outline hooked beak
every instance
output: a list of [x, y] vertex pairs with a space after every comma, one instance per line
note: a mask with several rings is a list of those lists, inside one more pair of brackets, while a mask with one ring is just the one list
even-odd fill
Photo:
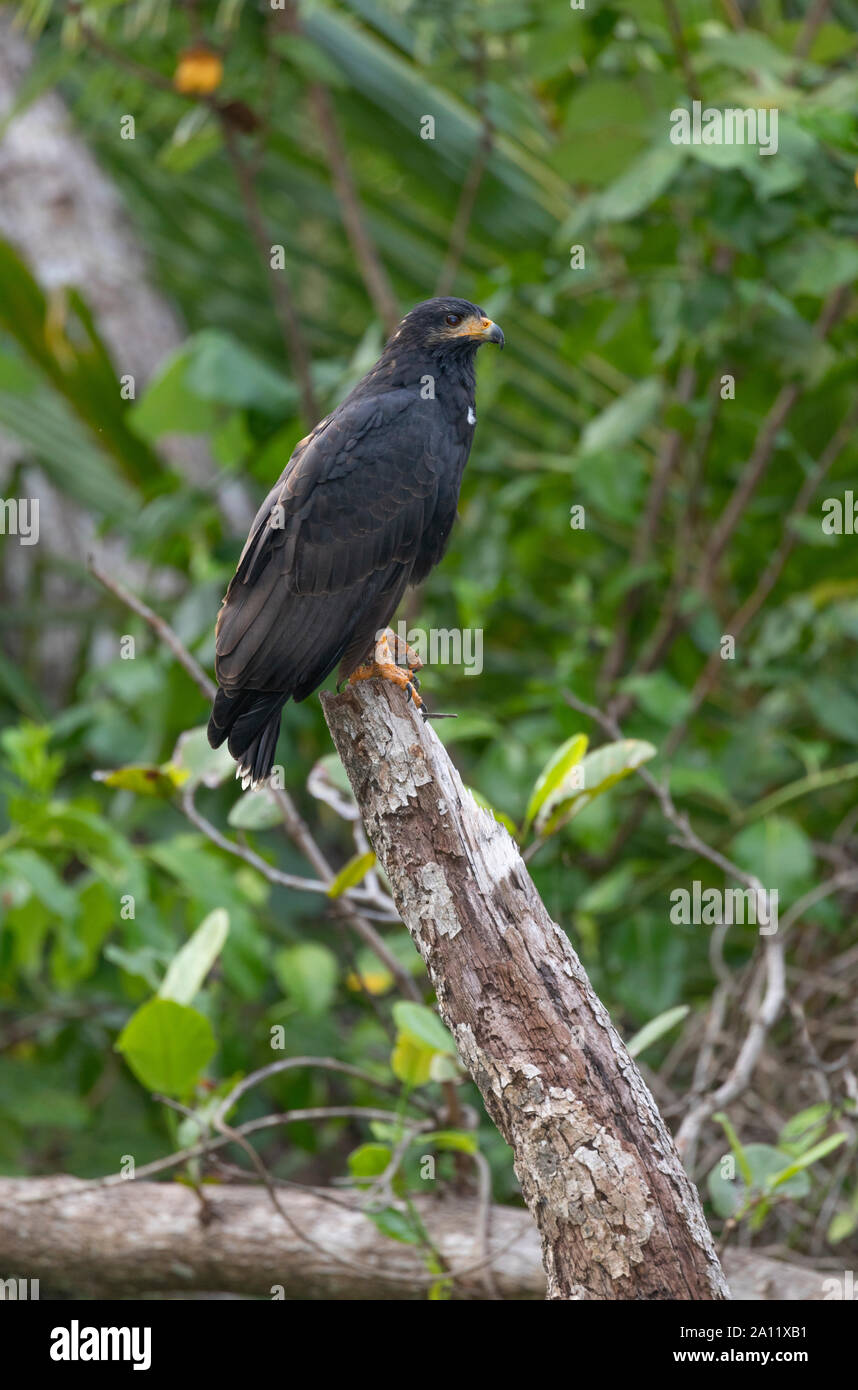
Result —
[[477, 335], [482, 341], [495, 344], [503, 349], [505, 341], [503, 332], [499, 326], [487, 317], [482, 320], [481, 328]]

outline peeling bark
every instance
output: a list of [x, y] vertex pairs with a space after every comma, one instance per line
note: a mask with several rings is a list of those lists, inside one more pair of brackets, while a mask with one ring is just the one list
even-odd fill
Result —
[[441, 1013], [497, 1127], [512, 1148], [523, 1195], [540, 1232], [550, 1299], [720, 1300], [729, 1296], [696, 1192], [650, 1094], [564, 934], [550, 918], [507, 831], [471, 799], [435, 733], [404, 702], [400, 691], [372, 680], [322, 698], [325, 715], [358, 802], [372, 846], [391, 883], [396, 904], [429, 970]]

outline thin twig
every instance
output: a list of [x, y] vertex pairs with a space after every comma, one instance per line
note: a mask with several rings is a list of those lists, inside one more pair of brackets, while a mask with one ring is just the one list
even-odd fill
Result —
[[762, 967], [766, 976], [766, 990], [763, 1000], [753, 1016], [750, 1027], [728, 1076], [717, 1089], [701, 1099], [686, 1115], [676, 1135], [677, 1148], [688, 1166], [693, 1167], [697, 1141], [703, 1124], [715, 1111], [729, 1104], [745, 1091], [750, 1083], [768, 1033], [778, 1017], [786, 996], [786, 981], [783, 938], [780, 934], [765, 937]]
[[[642, 568], [648, 559], [652, 549], [670, 479], [680, 459], [683, 440], [680, 429], [673, 429], [665, 432], [651, 482], [646, 505], [637, 529], [629, 564], [633, 572]], [[613, 641], [606, 654], [599, 677], [600, 688], [607, 690], [623, 668], [631, 624], [641, 604], [645, 585], [639, 581], [627, 592], [616, 620]], [[680, 371], [676, 389], [676, 399], [681, 404], [687, 404], [694, 391], [695, 373], [691, 367], [686, 366]]]
[[308, 99], [324, 144], [328, 164], [345, 229], [372, 303], [388, 334], [392, 334], [398, 325], [401, 315], [392, 284], [367, 228], [365, 217], [330, 93], [321, 83], [315, 82], [309, 86]]
[[685, 39], [680, 16], [674, 0], [663, 0], [668, 26], [676, 55], [683, 72], [686, 86], [693, 100], [702, 100], [702, 91], [692, 64], [689, 51]]
[[446, 256], [438, 278], [435, 293], [439, 296], [449, 295], [454, 285], [456, 276], [464, 254], [469, 229], [477, 196], [493, 148], [494, 130], [489, 114], [484, 110], [480, 137], [462, 187], [452, 227]]
[[140, 616], [172, 654], [207, 700], [213, 700], [217, 687], [193, 656], [187, 650], [169, 624], [119, 582], [103, 570], [96, 562], [93, 556], [88, 557], [88, 568], [93, 577], [125, 605]]
[[[851, 408], [820, 456], [815, 467], [806, 476], [784, 525], [781, 543], [770, 559], [752, 592], [725, 626], [725, 632], [736, 641], [756, 615], [776, 584], [798, 540], [797, 522], [805, 515], [819, 485], [853, 434], [858, 418], [858, 405]], [[672, 729], [664, 748], [664, 757], [669, 757], [678, 746], [691, 719], [711, 693], [725, 664], [718, 647], [712, 651], [702, 672], [691, 691], [689, 706], [680, 722]]]
[[[368, 229], [357, 185], [340, 128], [333, 99], [327, 85], [318, 81], [311, 81], [308, 88], [308, 100], [322, 143], [345, 230], [370, 299], [388, 334], [394, 333], [401, 316], [393, 286]], [[285, 29], [288, 34], [301, 35], [301, 25], [297, 5], [288, 0], [285, 8], [269, 17], [273, 31]]]
[[242, 154], [238, 137], [225, 113], [219, 112], [225, 149], [235, 176], [249, 229], [268, 278], [285, 346], [297, 380], [304, 416], [311, 427], [318, 423], [320, 417], [312, 380], [310, 357], [285, 271], [276, 270], [271, 263], [274, 240], [265, 222], [257, 192], [252, 164]]

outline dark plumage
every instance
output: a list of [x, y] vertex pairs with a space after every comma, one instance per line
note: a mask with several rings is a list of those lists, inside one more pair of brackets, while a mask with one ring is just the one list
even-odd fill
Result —
[[216, 672], [219, 686], [208, 727], [209, 742], [217, 748], [226, 738], [244, 785], [256, 785], [271, 773], [283, 704], [308, 697], [338, 664], [344, 679], [371, 655], [378, 631], [387, 627], [408, 584], [421, 582], [445, 553], [455, 517], [460, 487], [474, 432], [475, 354], [481, 342], [503, 343], [503, 334], [475, 305], [461, 299], [441, 298], [420, 303], [402, 321], [373, 368], [341, 404], [301, 442], [257, 513], [217, 623]]

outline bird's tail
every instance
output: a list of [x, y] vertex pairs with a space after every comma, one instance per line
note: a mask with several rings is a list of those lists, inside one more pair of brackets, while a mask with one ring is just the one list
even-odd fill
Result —
[[271, 772], [280, 727], [281, 711], [287, 697], [283, 693], [245, 690], [230, 695], [218, 688], [207, 730], [209, 742], [212, 747], [219, 747], [228, 737], [228, 748], [238, 765], [236, 775], [242, 782], [243, 788], [258, 786]]

